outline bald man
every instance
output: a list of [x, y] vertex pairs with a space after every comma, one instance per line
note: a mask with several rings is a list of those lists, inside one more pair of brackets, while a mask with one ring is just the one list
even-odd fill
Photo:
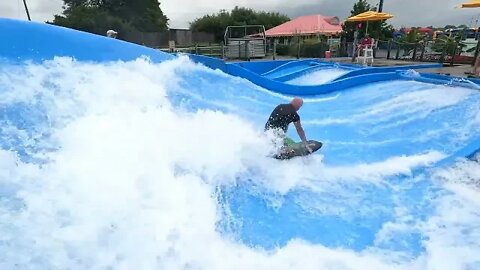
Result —
[[308, 151], [312, 152], [311, 148], [308, 145], [303, 128], [300, 121], [300, 117], [297, 112], [301, 108], [303, 104], [302, 98], [294, 97], [289, 104], [281, 104], [276, 107], [272, 112], [268, 120], [265, 125], [265, 131], [270, 130], [275, 130], [277, 134], [284, 138], [284, 142], [286, 145], [286, 138], [285, 138], [288, 128], [289, 124], [293, 122], [296, 128], [298, 134], [305, 146]]

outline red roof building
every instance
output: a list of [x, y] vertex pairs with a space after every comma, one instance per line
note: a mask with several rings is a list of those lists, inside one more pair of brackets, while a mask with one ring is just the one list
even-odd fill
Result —
[[270, 29], [265, 32], [267, 37], [284, 37], [293, 36], [324, 35], [330, 36], [339, 34], [342, 30], [339, 18], [335, 16], [311, 15], [307, 16], [302, 16]]
[[[425, 27], [418, 27], [420, 28], [415, 28], [418, 33], [424, 33], [426, 34], [435, 32], [433, 30], [433, 29]], [[402, 30], [406, 33], [408, 34], [412, 29], [413, 28], [403, 28]]]

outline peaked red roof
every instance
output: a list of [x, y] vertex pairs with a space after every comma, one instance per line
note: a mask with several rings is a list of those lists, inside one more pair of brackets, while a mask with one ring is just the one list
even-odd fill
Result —
[[342, 28], [338, 17], [333, 16], [313, 15], [307, 16], [302, 16], [270, 29], [266, 31], [266, 37], [283, 36], [291, 36], [301, 34], [305, 35], [318, 34], [336, 34], [341, 32]]

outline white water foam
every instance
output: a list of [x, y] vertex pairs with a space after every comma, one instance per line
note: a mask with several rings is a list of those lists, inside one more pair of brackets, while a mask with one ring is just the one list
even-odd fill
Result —
[[472, 160], [466, 160], [460, 161], [451, 167], [439, 169], [434, 172], [434, 178], [445, 187], [448, 193], [438, 199], [438, 206], [436, 210], [436, 215], [429, 219], [423, 227], [427, 238], [426, 245], [429, 251], [427, 257], [430, 264], [440, 261], [445, 263], [437, 266], [439, 270], [456, 269], [480, 269], [480, 168], [479, 159]]
[[317, 85], [326, 83], [338, 77], [347, 73], [348, 71], [342, 69], [334, 68], [330, 68], [328, 69], [324, 69], [312, 72], [286, 82], [286, 83], [296, 85]]
[[[459, 103], [477, 91], [466, 88], [442, 86], [433, 85], [427, 89], [418, 91], [402, 93], [387, 100], [373, 103], [364, 110], [366, 111], [354, 114], [347, 118], [329, 118], [318, 120], [311, 120], [307, 122], [308, 124], [321, 126], [333, 124], [344, 124], [362, 121], [377, 123], [381, 123], [383, 128], [392, 125], [399, 125], [407, 123], [413, 120], [425, 118], [436, 110], [448, 107]], [[391, 123], [391, 119], [402, 115], [411, 116], [399, 122]], [[401, 83], [397, 87], [403, 87]]]
[[[430, 255], [413, 260], [399, 262], [394, 254], [376, 250], [358, 252], [315, 245], [299, 239], [293, 239], [285, 246], [269, 252], [242, 245], [217, 232], [215, 226], [219, 216], [215, 192], [217, 184], [235, 185], [238, 176], [253, 169], [263, 179], [255, 179], [275, 191], [285, 192], [299, 185], [306, 185], [322, 168], [321, 159], [313, 158], [309, 163], [299, 159], [289, 163], [275, 161], [265, 156], [271, 151], [267, 141], [252, 124], [236, 116], [210, 110], [191, 112], [172, 107], [167, 96], [174, 91], [189, 91], [178, 84], [184, 79], [176, 71], [211, 72], [182, 59], [152, 65], [143, 59], [127, 63], [93, 64], [72, 62], [68, 59], [60, 59], [41, 65], [30, 65], [0, 76], [0, 84], [9, 90], [0, 93], [0, 104], [6, 105], [21, 101], [34, 106], [43, 104], [50, 121], [39, 125], [38, 129], [53, 133], [50, 143], [58, 150], [38, 153], [49, 162], [43, 165], [21, 162], [13, 151], [0, 150], [0, 186], [5, 194], [0, 202], [0, 268], [69, 269], [356, 269], [443, 269], [444, 258], [460, 258], [436, 242], [425, 240]], [[351, 179], [380, 179], [385, 176], [408, 173], [412, 167], [427, 164], [440, 158], [439, 152], [417, 156], [396, 158], [381, 163], [347, 168], [326, 168], [327, 181]], [[429, 232], [433, 237], [439, 232], [453, 237], [458, 226], [450, 224], [451, 232], [435, 226]], [[439, 208], [439, 215], [446, 215], [448, 209]], [[466, 269], [458, 264], [451, 264], [453, 269]]]

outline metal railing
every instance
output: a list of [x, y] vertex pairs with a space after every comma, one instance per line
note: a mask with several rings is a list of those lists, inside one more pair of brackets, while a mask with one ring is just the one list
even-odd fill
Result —
[[206, 46], [195, 45], [186, 47], [180, 47], [172, 49], [168, 48], [160, 48], [161, 51], [168, 52], [183, 53], [187, 53], [201, 55], [218, 58], [225, 59], [225, 51], [226, 47], [222, 44], [218, 45]]
[[266, 56], [265, 46], [263, 41], [257, 42], [254, 40], [245, 40], [236, 40], [235, 44], [233, 40], [227, 47], [222, 43], [218, 45], [214, 45], [204, 46], [196, 45], [184, 47], [168, 48], [160, 48], [158, 49], [165, 52], [176, 53], [185, 53], [201, 55], [218, 58], [225, 59], [245, 59], [249, 61], [252, 58], [262, 58]]
[[227, 47], [226, 52], [226, 58], [235, 59], [245, 59], [249, 61], [252, 58], [262, 58], [266, 56], [266, 40], [265, 27], [262, 25], [241, 25], [237, 26], [227, 26], [224, 35], [224, 43]]
[[[436, 43], [432, 41], [422, 41], [415, 43], [401, 42], [393, 40], [378, 41], [374, 51], [374, 57], [395, 60], [399, 60], [421, 62], [438, 62], [452, 65], [457, 64], [474, 64], [476, 58], [479, 54], [480, 48], [480, 42], [477, 43], [475, 47], [471, 47], [467, 53], [460, 43], [461, 42], [445, 44]], [[213, 45], [195, 45], [171, 49], [167, 48], [161, 48], [160, 50], [168, 52], [182, 52], [201, 55], [223, 59], [232, 58], [243, 58], [249, 60], [252, 58], [252, 52], [257, 48], [247, 41], [243, 41], [234, 46], [226, 46], [222, 43]], [[340, 47], [334, 48], [322, 42], [314, 45], [301, 43], [286, 45], [282, 45], [273, 43], [265, 53], [265, 56], [274, 56], [307, 57], [325, 57], [325, 50], [331, 51], [331, 57], [347, 56], [348, 44], [340, 44]], [[264, 48], [262, 44], [258, 49], [263, 51]], [[312, 49], [315, 54], [312, 55]]]

